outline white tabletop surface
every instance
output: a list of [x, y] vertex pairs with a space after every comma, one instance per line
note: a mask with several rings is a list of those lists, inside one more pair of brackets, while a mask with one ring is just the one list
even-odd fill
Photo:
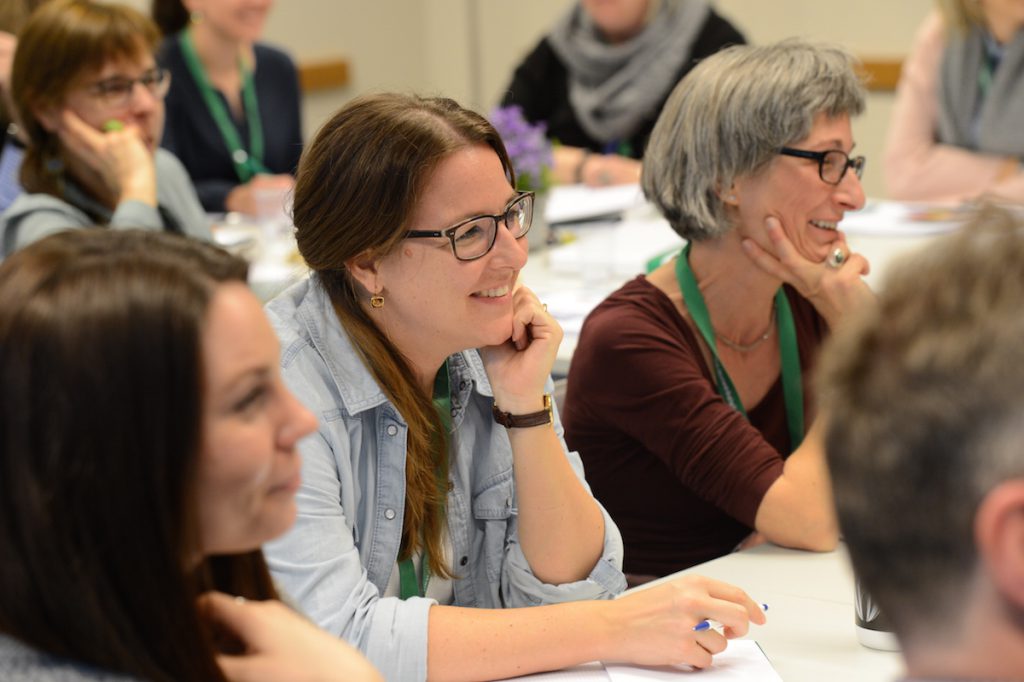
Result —
[[[753, 639], [759, 644], [775, 670], [785, 682], [893, 682], [904, 672], [899, 653], [872, 650], [861, 645], [857, 640], [854, 627], [853, 580], [843, 547], [831, 553], [813, 553], [786, 549], [768, 544], [713, 560], [682, 572], [701, 574], [740, 586], [757, 601], [769, 604], [768, 621], [765, 626], [753, 626], [746, 639]], [[594, 682], [605, 679], [599, 666], [589, 664], [558, 673], [529, 676], [520, 679], [536, 682], [564, 679], [590, 680]], [[698, 680], [700, 674], [681, 676]]]

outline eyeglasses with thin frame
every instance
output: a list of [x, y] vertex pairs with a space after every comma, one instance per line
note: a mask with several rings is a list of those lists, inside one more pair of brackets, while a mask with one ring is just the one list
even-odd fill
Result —
[[112, 76], [88, 86], [88, 92], [106, 106], [113, 108], [123, 108], [128, 106], [131, 101], [136, 83], [141, 84], [155, 99], [164, 99], [169, 89], [171, 77], [169, 70], [160, 67], [154, 67], [146, 71], [137, 78], [130, 78], [123, 76]]
[[496, 241], [499, 222], [503, 222], [517, 241], [527, 234], [532, 224], [534, 201], [534, 192], [521, 192], [509, 202], [503, 213], [495, 215], [481, 215], [472, 217], [439, 231], [425, 231], [417, 230], [409, 231], [405, 234], [405, 238], [447, 238], [451, 245], [453, 253], [458, 260], [469, 261], [483, 257], [492, 249]]
[[818, 161], [819, 177], [828, 184], [837, 185], [842, 181], [848, 169], [853, 169], [859, 180], [862, 176], [866, 160], [864, 156], [851, 157], [841, 150], [813, 151], [803, 150], [787, 147], [783, 147], [778, 150], [778, 154]]

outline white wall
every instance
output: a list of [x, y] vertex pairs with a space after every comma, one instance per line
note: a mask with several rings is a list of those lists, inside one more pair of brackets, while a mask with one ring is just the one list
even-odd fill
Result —
[[[305, 128], [307, 137], [339, 106], [355, 95], [374, 90], [404, 90], [447, 95], [485, 112], [499, 100], [516, 64], [571, 4], [569, 0], [279, 0], [267, 26], [266, 39], [287, 48], [299, 61], [345, 56], [350, 62], [351, 85], [341, 90], [309, 96], [305, 103]], [[764, 43], [793, 35], [841, 43], [863, 57], [899, 58], [905, 55], [916, 28], [934, 2], [928, 0], [719, 0], [712, 4], [754, 42]], [[870, 158], [864, 184], [871, 195], [881, 195], [879, 168], [882, 144], [891, 106], [891, 94], [872, 94], [866, 115], [854, 125], [859, 149]], [[138, 8], [147, 9], [149, 0], [126, 0]]]

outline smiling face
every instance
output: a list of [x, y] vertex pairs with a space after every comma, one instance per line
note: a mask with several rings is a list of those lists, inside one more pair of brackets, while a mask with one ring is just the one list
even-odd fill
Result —
[[221, 284], [211, 302], [202, 339], [204, 378], [203, 425], [197, 479], [197, 494], [201, 553], [205, 555], [246, 552], [285, 532], [294, 522], [296, 511], [294, 497], [300, 482], [300, 459], [295, 448], [299, 440], [317, 427], [315, 417], [297, 402], [284, 385], [279, 373], [279, 344], [256, 298], [242, 283]]
[[[156, 62], [148, 50], [141, 50], [138, 58], [110, 60], [98, 71], [84, 73], [77, 77], [65, 96], [64, 106], [79, 116], [84, 122], [97, 130], [103, 130], [106, 121], [119, 120], [124, 124], [136, 126], [141, 133], [144, 142], [151, 151], [155, 151], [162, 136], [165, 112], [163, 99], [156, 96], [140, 83], [134, 83], [129, 100], [123, 104], [116, 104], [105, 100], [104, 96], [96, 92], [94, 86], [120, 79], [135, 79], [156, 68]], [[56, 125], [56, 112], [52, 112], [51, 127]]]
[[196, 27], [201, 30], [210, 30], [221, 38], [229, 41], [250, 44], [258, 40], [262, 34], [267, 16], [273, 5], [273, 0], [189, 0], [186, 5], [190, 11], [196, 13], [201, 18]]
[[[481, 258], [471, 261], [460, 261], [455, 258], [449, 241], [444, 238], [406, 239], [392, 252], [379, 261], [376, 272], [360, 275], [361, 284], [372, 293], [380, 292], [385, 298], [384, 308], [372, 310], [371, 316], [404, 354], [425, 368], [459, 350], [499, 344], [510, 338], [512, 329], [512, 289], [527, 257], [527, 239], [515, 240], [504, 224], [500, 224], [493, 249]], [[425, 184], [406, 226], [410, 230], [442, 230], [473, 216], [502, 213], [516, 193], [508, 181], [498, 156], [489, 146], [480, 145], [458, 149], [440, 162]]]
[[[823, 262], [838, 237], [836, 229], [845, 212], [862, 208], [865, 200], [862, 184], [851, 168], [838, 185], [831, 185], [820, 179], [817, 160], [777, 155], [764, 169], [753, 175], [736, 179], [730, 195], [736, 200], [725, 198], [734, 207], [739, 235], [752, 239], [767, 250], [772, 250], [764, 228], [765, 217], [774, 216], [780, 220], [786, 235], [800, 254], [812, 261]], [[851, 155], [853, 146], [850, 118], [844, 114], [833, 119], [821, 114], [817, 116], [807, 138], [786, 146], [809, 151], [824, 151], [837, 148]]]

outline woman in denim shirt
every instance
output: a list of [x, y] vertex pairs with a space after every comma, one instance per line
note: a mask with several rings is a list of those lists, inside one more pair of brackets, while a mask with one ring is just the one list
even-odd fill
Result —
[[321, 419], [319, 433], [302, 443], [303, 483], [298, 495], [299, 518], [293, 532], [266, 547], [273, 575], [317, 623], [361, 648], [389, 679], [493, 679], [605, 658], [638, 662], [707, 664], [726, 645], [722, 634], [691, 629], [705, 616], [727, 623], [729, 636], [745, 633], [749, 620], [764, 621], [758, 609], [740, 589], [693, 576], [610, 603], [623, 588], [621, 538], [613, 522], [590, 494], [577, 453], [567, 451], [550, 398], [550, 372], [563, 332], [530, 290], [516, 283], [528, 251], [524, 237], [532, 220], [532, 194], [515, 192], [513, 172], [500, 138], [488, 121], [448, 100], [379, 94], [354, 100], [323, 127], [301, 162], [293, 202], [298, 247], [315, 274], [272, 301], [267, 310], [282, 342], [282, 374], [292, 389]]

